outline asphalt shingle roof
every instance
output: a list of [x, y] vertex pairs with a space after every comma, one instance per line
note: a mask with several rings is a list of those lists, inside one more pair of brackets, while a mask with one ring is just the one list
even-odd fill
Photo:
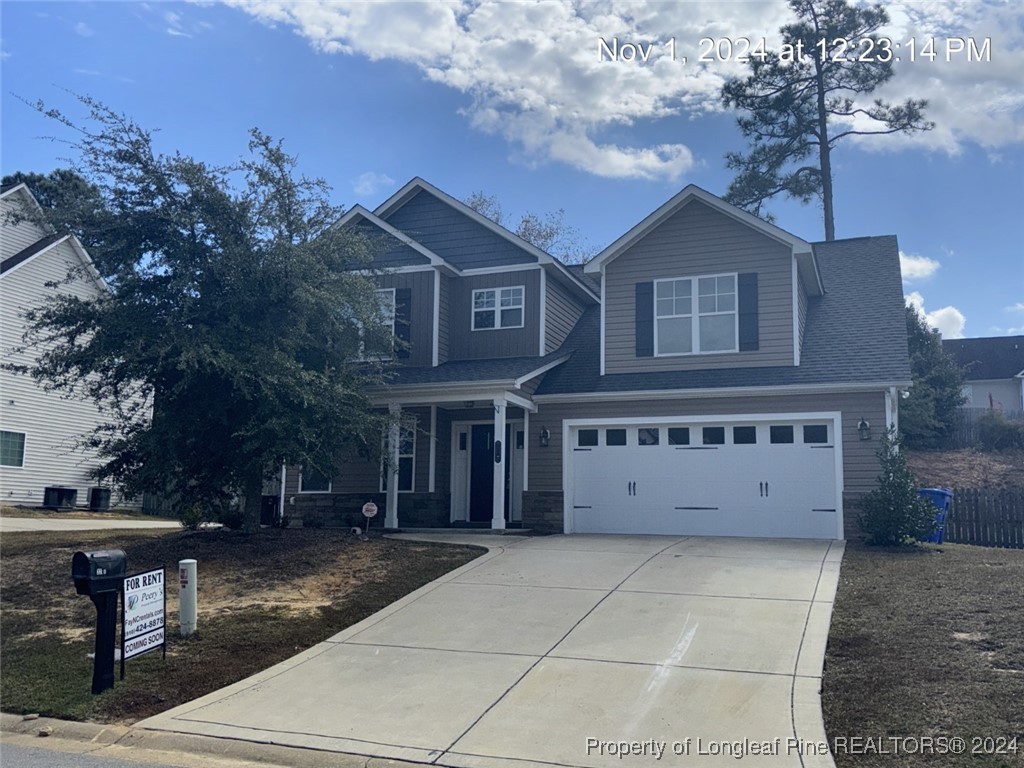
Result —
[[1024, 370], [1024, 336], [1005, 336], [1003, 337], [990, 337], [942, 340], [943, 348], [952, 355], [960, 366], [966, 369], [966, 380], [975, 381], [1013, 378]]
[[392, 377], [388, 382], [389, 386], [406, 386], [499, 381], [513, 381], [559, 359], [564, 356], [557, 352], [540, 359], [536, 356], [452, 361], [443, 363], [436, 367], [397, 367]]
[[38, 253], [67, 236], [60, 234], [53, 234], [39, 240], [0, 262], [0, 274], [3, 274], [31, 258]]
[[905, 313], [896, 236], [878, 236], [813, 244], [826, 295], [809, 298], [800, 366], [787, 366], [599, 375], [600, 319], [599, 307], [588, 309], [560, 350], [573, 352], [571, 358], [564, 364], [547, 373], [536, 395], [734, 387], [864, 383], [873, 382], [909, 382], [911, 378], [908, 358]]

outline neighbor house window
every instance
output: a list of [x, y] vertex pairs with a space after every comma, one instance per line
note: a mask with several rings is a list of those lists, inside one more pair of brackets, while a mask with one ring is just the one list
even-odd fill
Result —
[[655, 355], [679, 355], [720, 352], [738, 351], [737, 280], [735, 273], [692, 278], [669, 279], [655, 281]]
[[[403, 426], [399, 430], [398, 471], [398, 492], [412, 492], [414, 488], [415, 428]], [[384, 455], [381, 476], [381, 491], [386, 493], [390, 473], [386, 471], [387, 463], [387, 458], [390, 454], [388, 437], [386, 436], [384, 442]]]
[[25, 433], [6, 431], [0, 431], [0, 466], [11, 467], [23, 467], [24, 461]]
[[394, 351], [395, 309], [395, 289], [389, 288], [376, 290], [380, 308], [378, 316], [379, 328], [374, 328], [373, 333], [367, 333], [366, 329], [360, 326], [360, 359], [364, 360], [377, 359], [390, 359]]
[[324, 473], [311, 466], [304, 466], [300, 468], [299, 483], [299, 493], [330, 493], [332, 489], [331, 479]]
[[473, 305], [472, 329], [477, 330], [510, 328], [519, 328], [524, 326], [524, 286], [473, 290]]

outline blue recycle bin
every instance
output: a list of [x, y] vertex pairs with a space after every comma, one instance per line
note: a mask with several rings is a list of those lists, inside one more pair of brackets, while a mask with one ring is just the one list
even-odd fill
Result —
[[927, 541], [933, 543], [943, 543], [945, 521], [954, 495], [951, 489], [945, 488], [923, 488], [918, 490], [919, 497], [930, 500], [937, 509], [935, 520], [935, 528], [932, 534], [928, 537]]

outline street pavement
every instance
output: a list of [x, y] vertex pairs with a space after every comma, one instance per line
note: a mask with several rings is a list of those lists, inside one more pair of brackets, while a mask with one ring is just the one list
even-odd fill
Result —
[[176, 521], [157, 518], [151, 520], [129, 519], [107, 519], [99, 516], [95, 518], [23, 517], [0, 517], [0, 533], [31, 531], [76, 531], [138, 529], [181, 529], [181, 524]]

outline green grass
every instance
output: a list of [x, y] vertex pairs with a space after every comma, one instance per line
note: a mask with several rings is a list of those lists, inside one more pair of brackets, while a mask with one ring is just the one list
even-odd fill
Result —
[[[282, 661], [348, 627], [435, 578], [479, 556], [480, 548], [426, 544], [374, 538], [364, 543], [339, 530], [288, 530], [249, 534], [227, 531], [25, 533], [5, 534], [0, 542], [0, 696], [4, 711], [103, 722], [129, 722], [146, 717], [216, 690]], [[126, 681], [117, 681], [114, 689], [97, 696], [90, 695], [92, 661], [85, 656], [93, 650], [94, 609], [89, 598], [77, 596], [70, 579], [70, 559], [76, 549], [125, 548], [131, 572], [167, 565], [169, 596], [176, 596], [176, 561], [191, 556], [199, 560], [199, 607], [218, 597], [220, 609], [200, 616], [199, 631], [188, 640], [178, 637], [176, 612], [172, 602], [167, 619], [167, 660], [157, 652], [128, 660]], [[325, 604], [298, 612], [265, 590], [294, 585], [294, 595], [308, 597], [318, 583], [326, 592]]]
[[904, 550], [868, 548], [850, 543], [844, 557], [827, 652], [823, 688], [823, 711], [830, 742], [839, 737], [963, 737], [970, 745], [972, 738], [1017, 738], [1017, 754], [983, 755], [846, 754], [841, 750], [835, 755], [837, 766], [912, 768], [919, 766], [1024, 766], [1024, 551], [952, 545], [930, 545]]

